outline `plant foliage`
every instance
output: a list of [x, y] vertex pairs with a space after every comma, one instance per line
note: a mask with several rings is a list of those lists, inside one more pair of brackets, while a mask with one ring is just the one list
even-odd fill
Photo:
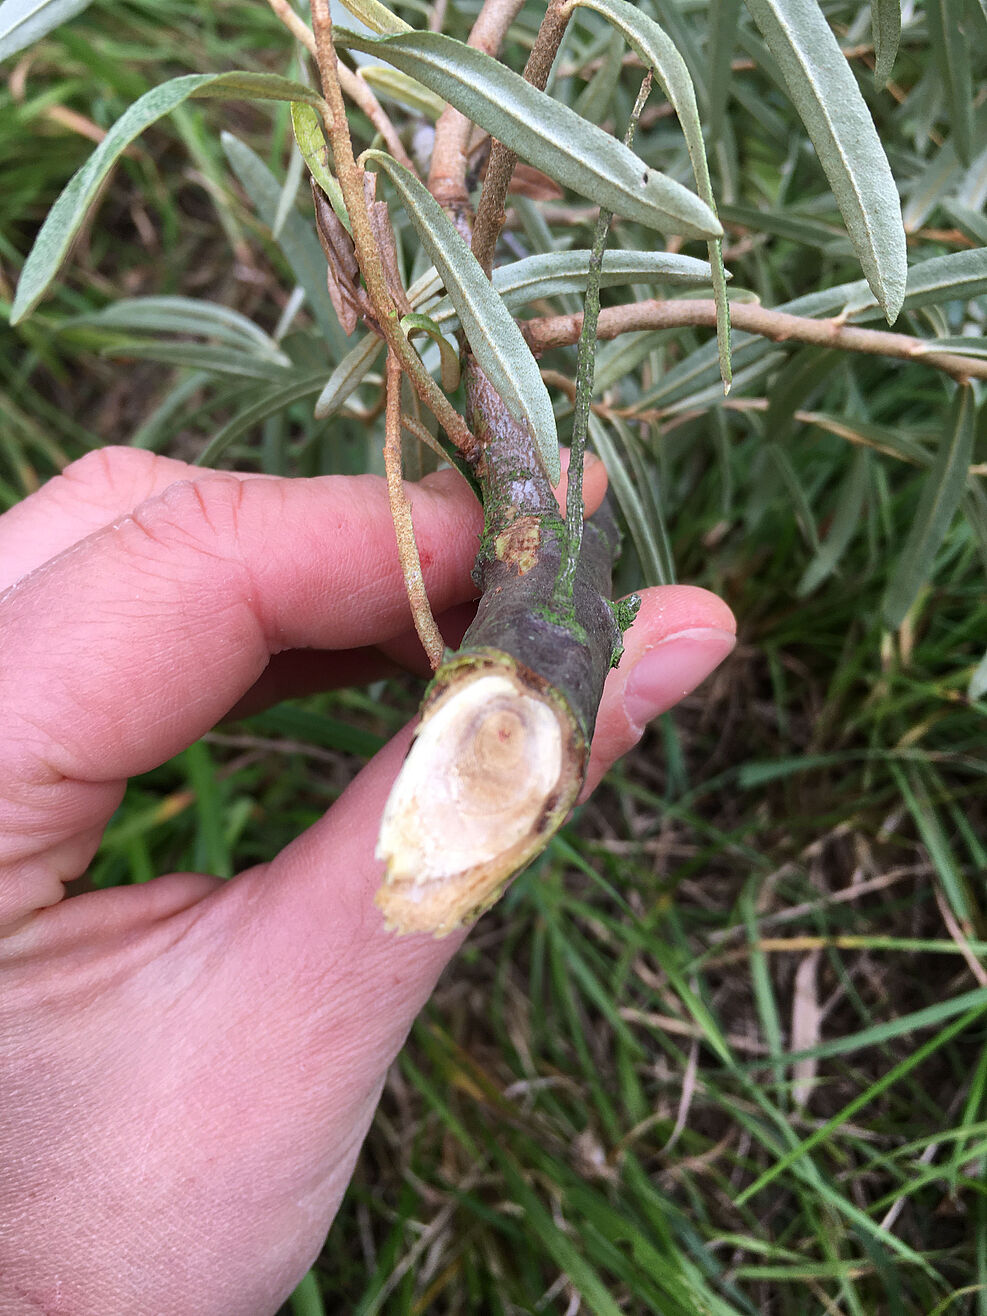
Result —
[[[424, 171], [439, 97], [476, 121], [468, 182], [479, 193], [491, 131], [523, 158], [490, 285], [469, 284], [468, 263], [356, 108], [352, 134], [380, 165], [417, 350], [463, 409], [438, 333], [488, 342], [505, 396], [531, 415], [547, 468], [572, 430], [573, 345], [533, 358], [516, 328], [581, 310], [597, 207], [617, 215], [601, 271], [603, 318], [656, 307], [654, 322], [598, 343], [590, 429], [628, 528], [621, 585], [691, 580], [723, 592], [741, 619], [741, 646], [728, 669], [656, 730], [492, 915], [431, 1007], [393, 1076], [345, 1208], [296, 1310], [372, 1312], [573, 1310], [676, 1313], [987, 1312], [987, 1064], [985, 695], [987, 507], [983, 381], [987, 373], [987, 13], [981, 0], [649, 0], [576, 5], [545, 93], [519, 78], [546, 6], [523, 3], [508, 29], [500, 62], [466, 45], [479, 2], [353, 4], [372, 30], [339, 41], [386, 62], [369, 76]], [[1, 3], [0, 292], [8, 312], [0, 361], [0, 508], [12, 505], [82, 452], [112, 441], [278, 475], [380, 470], [382, 378], [373, 330], [345, 334], [328, 293], [305, 169], [330, 193], [335, 180], [308, 58], [265, 4]], [[355, 766], [407, 717], [408, 692], [394, 685], [282, 706], [214, 736], [133, 785], [92, 869], [97, 885], [144, 880], [159, 868], [233, 870], [261, 860], [324, 810]], [[772, 334], [733, 329], [731, 393], [721, 382], [726, 302], [785, 314]], [[630, 149], [620, 143], [647, 62], [659, 77]], [[852, 334], [889, 331], [909, 352], [861, 351]], [[409, 446], [409, 475], [434, 460]]]

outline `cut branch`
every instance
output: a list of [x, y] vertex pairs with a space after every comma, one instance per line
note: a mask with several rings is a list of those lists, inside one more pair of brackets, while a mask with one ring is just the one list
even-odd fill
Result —
[[[749, 303], [731, 302], [731, 318], [735, 328], [779, 342], [793, 341], [931, 365], [961, 382], [971, 378], [987, 378], [987, 360], [931, 350], [929, 341], [890, 331], [868, 330], [833, 319], [820, 320], [797, 316]], [[672, 300], [648, 300], [601, 310], [597, 326], [597, 339], [608, 340], [627, 332], [680, 327], [716, 327], [716, 309], [713, 300], [676, 299]], [[582, 328], [583, 314], [574, 314], [535, 318], [522, 323], [521, 329], [535, 356], [578, 341]]]
[[611, 568], [618, 544], [616, 526], [606, 506], [587, 522], [571, 593], [564, 607], [558, 607], [552, 593], [566, 549], [566, 529], [555, 496], [535, 457], [529, 435], [511, 419], [486, 377], [471, 358], [465, 366], [469, 416], [485, 449], [476, 470], [484, 495], [485, 526], [474, 577], [482, 593], [476, 616], [458, 652], [439, 668], [425, 701], [421, 724], [385, 810], [376, 854], [386, 863], [386, 877], [376, 899], [389, 927], [400, 932], [429, 931], [441, 936], [478, 915], [496, 900], [515, 873], [542, 848], [567, 815], [581, 789], [605, 676], [622, 651], [621, 629], [609, 600]]

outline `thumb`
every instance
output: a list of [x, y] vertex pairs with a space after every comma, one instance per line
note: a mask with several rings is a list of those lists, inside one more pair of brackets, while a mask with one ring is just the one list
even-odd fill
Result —
[[[248, 873], [221, 893], [244, 900], [263, 915], [256, 928], [263, 955], [283, 981], [296, 982], [306, 996], [332, 1002], [333, 1027], [349, 1055], [360, 1054], [379, 1072], [390, 1062], [448, 960], [461, 945], [465, 931], [439, 939], [426, 934], [400, 935], [387, 931], [374, 899], [384, 868], [374, 854], [382, 812], [412, 737], [409, 726], [367, 765], [327, 814], [263, 870]], [[727, 605], [703, 589], [677, 586], [645, 591], [637, 619], [625, 637], [626, 658], [607, 680], [592, 751], [588, 787], [594, 786], [613, 761], [639, 740], [645, 722], [697, 686], [732, 648], [734, 623]]]

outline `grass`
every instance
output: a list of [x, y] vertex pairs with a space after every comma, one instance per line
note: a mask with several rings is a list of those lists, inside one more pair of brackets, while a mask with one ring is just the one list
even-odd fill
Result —
[[[647, 736], [480, 927], [441, 983], [392, 1073], [347, 1199], [315, 1270], [290, 1303], [295, 1316], [326, 1313], [795, 1313], [987, 1313], [987, 935], [982, 880], [987, 864], [987, 785], [983, 749], [987, 703], [965, 696], [987, 636], [983, 519], [957, 517], [901, 630], [884, 630], [879, 609], [920, 498], [921, 467], [940, 439], [950, 389], [934, 371], [779, 349], [738, 379], [729, 407], [701, 375], [676, 397], [654, 398], [668, 371], [709, 339], [703, 330], [643, 341], [628, 375], [613, 374], [603, 405], [647, 412], [646, 422], [610, 434], [649, 510], [654, 538], [640, 553], [725, 596], [740, 619], [740, 646], [726, 666]], [[273, 334], [291, 296], [291, 262], [233, 181], [218, 131], [233, 130], [282, 178], [290, 130], [283, 112], [238, 104], [194, 108], [155, 127], [118, 168], [54, 293], [0, 350], [0, 507], [12, 504], [89, 446], [132, 441], [191, 458], [238, 418], [243, 381], [100, 355], [109, 342], [66, 322], [123, 295], [181, 293], [235, 307]], [[99, 886], [197, 866], [223, 875], [267, 857], [327, 808], [366, 755], [406, 719], [418, 697], [410, 681], [312, 699], [222, 729], [132, 785], [92, 869]], [[288, 71], [290, 50], [265, 4], [155, 5], [98, 3], [42, 46], [22, 79], [12, 69], [0, 94], [0, 293], [8, 297], [36, 224], [91, 146], [53, 106], [105, 126], [164, 76], [236, 66]], [[766, 306], [859, 277], [824, 186], [781, 94], [749, 67], [734, 76], [729, 128], [714, 155], [714, 178], [731, 204], [726, 258], [736, 286], [756, 289]], [[925, 34], [913, 21], [895, 72], [902, 100], [869, 95], [913, 211], [913, 262], [969, 244], [935, 200], [918, 204], [949, 125], [929, 104]], [[325, 427], [311, 421], [313, 383], [287, 406], [233, 434], [221, 461], [294, 474], [368, 469], [364, 390], [349, 414]], [[303, 310], [280, 339], [299, 378], [320, 380], [326, 350]], [[977, 300], [911, 313], [909, 332], [982, 331], [983, 307]], [[642, 124], [644, 147], [665, 163], [682, 161], [675, 125], [661, 117]], [[700, 52], [706, 11], [687, 4], [676, 21]], [[606, 53], [592, 22], [568, 55], [572, 64]], [[818, 561], [849, 503], [843, 554]], [[632, 541], [621, 568], [622, 588], [642, 577]], [[476, 5], [450, 5], [449, 29], [461, 35]], [[797, 416], [839, 417], [856, 442]], [[634, 79], [611, 82], [620, 121]], [[586, 82], [563, 72], [557, 91], [575, 100]], [[858, 5], [833, 6], [853, 38]], [[517, 238], [534, 251], [541, 231], [530, 219]], [[602, 371], [629, 343], [601, 348]], [[572, 373], [571, 353], [545, 362]], [[650, 408], [672, 406], [650, 430]]]

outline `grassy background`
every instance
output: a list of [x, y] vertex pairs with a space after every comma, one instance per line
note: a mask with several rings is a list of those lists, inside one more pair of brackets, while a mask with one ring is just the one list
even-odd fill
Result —
[[[700, 378], [672, 397], [662, 380], [709, 339], [706, 330], [621, 340], [600, 351], [601, 406], [635, 417], [616, 451], [646, 510], [620, 570], [624, 587], [670, 574], [721, 591], [740, 618], [740, 646], [724, 668], [648, 735], [479, 928], [443, 981], [392, 1074], [348, 1197], [316, 1270], [291, 1302], [294, 1312], [827, 1313], [987, 1313], [987, 1120], [984, 701], [966, 695], [987, 638], [983, 520], [973, 500], [940, 547], [933, 576], [898, 633], [882, 628], [880, 606], [919, 501], [923, 468], [946, 431], [950, 384], [932, 370], [783, 346], [739, 379], [728, 404]], [[212, 299], [275, 331], [294, 286], [288, 227], [277, 242], [230, 170], [219, 132], [245, 139], [280, 180], [290, 176], [287, 110], [239, 103], [188, 107], [150, 130], [117, 167], [54, 292], [16, 332], [0, 327], [0, 505], [8, 507], [89, 447], [132, 442], [192, 459], [270, 385], [124, 352], [110, 334], [76, 320], [121, 297], [165, 293]], [[131, 786], [92, 871], [100, 886], [193, 867], [227, 874], [268, 856], [326, 809], [368, 754], [411, 715], [419, 690], [400, 682], [287, 705], [219, 731]], [[5, 68], [0, 100], [0, 294], [7, 302], [38, 223], [98, 135], [143, 91], [172, 75], [237, 67], [293, 72], [291, 45], [263, 3], [97, 2], [79, 19]], [[711, 151], [735, 287], [755, 289], [766, 306], [860, 277], [820, 170], [746, 20], [725, 55], [716, 35], [732, 4], [655, 3], [693, 68], [707, 114], [730, 84], [729, 110]], [[866, 4], [825, 6], [853, 58], [905, 196], [912, 262], [983, 243], [984, 155], [967, 167], [955, 154], [950, 104], [921, 12], [910, 13], [892, 93], [874, 91]], [[374, 403], [369, 385], [346, 416], [316, 424], [311, 402], [328, 372], [325, 341], [303, 307], [280, 340], [308, 391], [232, 439], [221, 462], [294, 474], [368, 469], [378, 461], [361, 409]], [[622, 125], [641, 73], [618, 64], [602, 27], [587, 19], [566, 45], [556, 91], [589, 114]], [[516, 254], [588, 234], [588, 211], [553, 204], [545, 231], [528, 209], [511, 232]], [[983, 332], [983, 300], [915, 311], [904, 327], [923, 336]], [[687, 179], [676, 123], [659, 110], [641, 124], [641, 154]], [[449, 4], [445, 30], [464, 36], [476, 4]], [[511, 37], [515, 57], [533, 32], [539, 6], [528, 5]], [[970, 80], [980, 130], [984, 84], [975, 60]], [[618, 224], [615, 242], [636, 247], [644, 235]], [[309, 228], [305, 190], [290, 213]], [[545, 362], [571, 374], [573, 355]]]

